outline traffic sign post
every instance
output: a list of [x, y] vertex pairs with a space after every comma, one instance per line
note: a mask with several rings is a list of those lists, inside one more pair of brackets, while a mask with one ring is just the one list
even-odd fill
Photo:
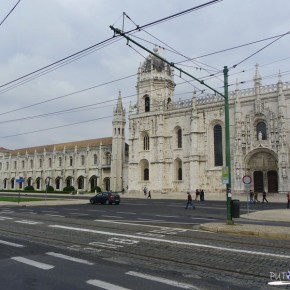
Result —
[[249, 203], [248, 196], [249, 196], [247, 192], [248, 191], [249, 191], [251, 186], [252, 180], [251, 176], [245, 175], [244, 177], [243, 175], [242, 181], [244, 184], [244, 188], [247, 194], [247, 203], [248, 215], [249, 213]]

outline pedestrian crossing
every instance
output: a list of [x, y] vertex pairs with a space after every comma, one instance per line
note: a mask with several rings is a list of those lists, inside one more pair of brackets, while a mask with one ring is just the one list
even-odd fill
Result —
[[[46, 252], [41, 255], [36, 257], [30, 258], [30, 256], [13, 256], [9, 259], [14, 262], [21, 266], [26, 267], [30, 267], [35, 269], [35, 271], [49, 271], [61, 267], [70, 268], [62, 265], [64, 264], [55, 263], [60, 260], [66, 263], [77, 263], [82, 265], [86, 267], [93, 267], [97, 265], [95, 263], [85, 259], [78, 258], [73, 256], [58, 252]], [[139, 272], [131, 270], [127, 271], [121, 269], [121, 275], [133, 277], [137, 280], [136, 285], [145, 284], [150, 288], [150, 283], [157, 283], [161, 285], [163, 290], [168, 286], [178, 289], [198, 290], [198, 288], [190, 284], [182, 283], [178, 281], [173, 280], [158, 276], [155, 276], [147, 273]], [[119, 283], [114, 283], [105, 279], [97, 277], [98, 275], [96, 274], [95, 277], [91, 277], [90, 279], [81, 281], [79, 282], [86, 284], [97, 287], [95, 289], [118, 290], [131, 290], [136, 289], [129, 286], [132, 285], [131, 279], [118, 279]], [[13, 247], [25, 247], [25, 245], [18, 244], [8, 241], [0, 240], [0, 244]], [[48, 261], [49, 263], [44, 262], [46, 256], [50, 257], [53, 259]], [[14, 263], [10, 266], [14, 268]], [[98, 273], [98, 270], [92, 272]]]

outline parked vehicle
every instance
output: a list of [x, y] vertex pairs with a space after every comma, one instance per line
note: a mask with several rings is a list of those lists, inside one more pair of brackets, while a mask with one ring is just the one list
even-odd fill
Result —
[[94, 196], [95, 197], [90, 198], [90, 203], [93, 204], [97, 203], [102, 204], [114, 204], [118, 205], [120, 202], [120, 197], [118, 193], [112, 192], [101, 192]]

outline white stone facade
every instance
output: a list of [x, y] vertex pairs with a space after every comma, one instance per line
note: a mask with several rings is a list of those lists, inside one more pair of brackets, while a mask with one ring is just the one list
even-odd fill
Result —
[[[222, 169], [225, 164], [225, 132], [224, 101], [222, 97], [214, 95], [198, 99], [194, 94], [190, 100], [174, 101], [174, 88], [173, 71], [171, 67], [154, 56], [149, 56], [138, 69], [137, 90], [137, 103], [129, 109], [129, 163], [128, 180], [129, 192], [140, 192], [145, 185], [153, 191], [166, 192], [176, 192], [192, 190], [202, 188], [207, 192], [225, 192], [225, 186], [222, 182]], [[290, 189], [290, 167], [289, 159], [290, 145], [289, 141], [290, 129], [289, 121], [290, 115], [290, 83], [283, 83], [280, 75], [276, 84], [269, 86], [262, 86], [261, 79], [257, 65], [253, 89], [241, 90], [237, 87], [235, 91], [230, 93], [229, 97], [232, 191], [239, 192], [245, 190], [241, 179], [245, 174], [252, 177], [251, 187], [258, 192], [265, 190], [269, 192], [283, 192]]]
[[[5, 190], [11, 190], [22, 189], [27, 186], [33, 186], [35, 190], [46, 190], [46, 182], [49, 177], [49, 183], [56, 191], [62, 191], [64, 187], [72, 186], [79, 191], [90, 191], [98, 186], [104, 191], [108, 190], [121, 191], [123, 187], [127, 187], [127, 183], [128, 177], [127, 173], [128, 147], [125, 143], [125, 111], [123, 108], [120, 94], [119, 99], [116, 107], [114, 111], [113, 124], [113, 137], [94, 139], [50, 145], [48, 145], [12, 150], [0, 148], [0, 189]], [[16, 182], [21, 176], [25, 181], [24, 184]]]

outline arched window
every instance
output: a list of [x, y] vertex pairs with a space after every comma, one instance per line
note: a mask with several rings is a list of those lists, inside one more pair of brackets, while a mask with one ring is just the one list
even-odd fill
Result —
[[9, 170], [9, 162], [6, 162], [6, 170]]
[[182, 161], [178, 158], [174, 160], [174, 171], [175, 171], [174, 175], [175, 180], [182, 180]]
[[69, 166], [73, 166], [73, 157], [71, 155], [69, 158]]
[[48, 167], [51, 168], [52, 166], [52, 159], [50, 157], [48, 160]]
[[146, 168], [144, 170], [144, 180], [149, 180], [149, 170], [150, 169]]
[[55, 185], [57, 190], [61, 189], [60, 188], [60, 181], [61, 183], [60, 177], [57, 177], [55, 180]]
[[223, 156], [222, 139], [222, 129], [221, 125], [215, 125], [214, 128], [214, 165], [217, 166], [222, 166], [223, 164]]
[[36, 181], [36, 187], [39, 191], [41, 188], [41, 178], [37, 178]]
[[15, 183], [15, 178], [12, 178], [11, 181], [11, 189], [14, 189]]
[[177, 146], [178, 148], [182, 148], [182, 129], [178, 129], [177, 132]]
[[85, 156], [83, 155], [81, 155], [81, 165], [84, 166], [85, 164]]
[[145, 97], [145, 112], [149, 112], [150, 110], [150, 99], [148, 95]]
[[82, 176], [80, 176], [77, 180], [78, 189], [84, 189], [84, 177]]
[[149, 137], [147, 133], [144, 133], [143, 138], [143, 150], [149, 150], [150, 148]]
[[97, 158], [97, 154], [94, 154], [93, 160], [93, 164], [96, 165], [97, 165], [97, 160], [98, 162]]
[[17, 168], [17, 161], [14, 161], [14, 170], [18, 169]]
[[106, 160], [106, 165], [110, 165], [111, 163], [111, 155], [108, 151], [105, 156]]
[[59, 165], [60, 168], [62, 165], [62, 158], [60, 156], [58, 160], [59, 162], [58, 166]]
[[66, 178], [66, 186], [69, 187], [73, 185], [72, 182], [72, 177], [70, 176]]
[[265, 122], [259, 122], [256, 126], [257, 141], [258, 140], [267, 140], [266, 127], [266, 126]]
[[22, 169], [26, 168], [25, 167], [25, 162], [26, 161], [22, 160]]
[[30, 168], [33, 169], [33, 160], [30, 160]]
[[42, 159], [39, 159], [39, 168], [42, 168]]
[[2, 162], [0, 162], [0, 170], [2, 170]]

